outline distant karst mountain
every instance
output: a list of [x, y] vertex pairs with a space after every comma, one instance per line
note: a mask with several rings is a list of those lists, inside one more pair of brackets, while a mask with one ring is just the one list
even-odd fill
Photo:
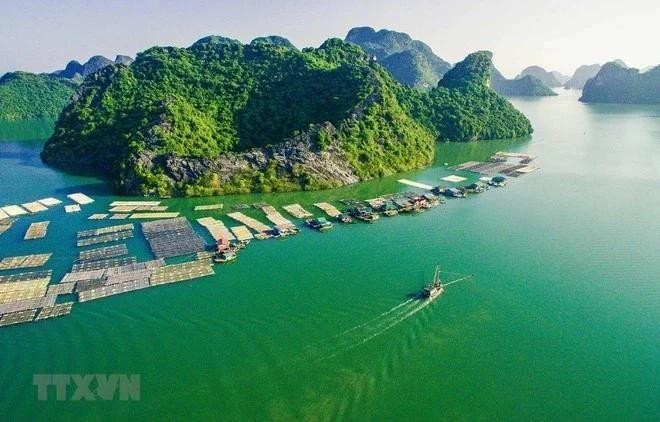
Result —
[[541, 67], [536, 65], [525, 68], [517, 77], [518, 80], [526, 76], [532, 76], [538, 79], [546, 86], [552, 88], [559, 87], [563, 85], [557, 78], [553, 72], [547, 71]]
[[560, 73], [562, 72], [555, 71], [551, 71], [551, 73], [558, 82], [562, 85], [566, 83], [570, 78], [570, 76]]
[[552, 96], [557, 95], [553, 90], [546, 86], [536, 77], [528, 75], [518, 79], [506, 79], [493, 65], [490, 71], [491, 85], [492, 89], [499, 94], [507, 96]]
[[408, 86], [426, 90], [435, 87], [444, 74], [451, 68], [450, 64], [434, 54], [431, 48], [423, 42], [412, 39], [408, 34], [384, 29], [377, 31], [370, 27], [358, 27], [350, 30], [346, 36], [345, 41], [359, 46], [369, 54], [375, 57], [393, 76], [396, 80]]
[[568, 81], [564, 83], [564, 87], [568, 89], [577, 89], [581, 90], [584, 86], [587, 81], [595, 76], [599, 72], [601, 68], [601, 64], [594, 64], [590, 65], [582, 65], [576, 69], [573, 75]]
[[660, 103], [660, 65], [642, 74], [638, 69], [625, 67], [619, 60], [605, 64], [595, 76], [587, 81], [583, 89], [580, 101], [587, 103], [617, 103], [640, 104], [653, 104]]
[[75, 60], [70, 61], [64, 69], [59, 71], [53, 72], [53, 75], [75, 80], [83, 79], [90, 74], [98, 71], [107, 66], [117, 64], [130, 65], [133, 60], [130, 56], [117, 55], [115, 61], [113, 61], [101, 55], [91, 57], [86, 63], [82, 64]]
[[119, 64], [124, 65], [130, 65], [134, 60], [128, 56], [118, 55], [114, 62], [102, 56], [95, 56], [89, 59], [84, 65], [74, 60], [68, 63], [65, 69], [48, 74], [35, 74], [27, 72], [11, 72], [4, 75], [0, 80], [0, 120], [7, 120], [44, 119], [55, 120], [59, 114], [84, 78], [89, 75], [111, 65]]
[[9, 72], [0, 78], [0, 120], [9, 120], [44, 119], [55, 120], [77, 87], [76, 83], [68, 79], [46, 74], [39, 75], [26, 72]]

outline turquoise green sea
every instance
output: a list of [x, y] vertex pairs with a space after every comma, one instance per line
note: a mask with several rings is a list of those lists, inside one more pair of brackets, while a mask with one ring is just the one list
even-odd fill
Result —
[[[142, 420], [146, 419], [291, 420], [658, 420], [660, 409], [660, 106], [580, 105], [574, 92], [562, 92], [559, 97], [512, 100], [532, 121], [536, 133], [528, 140], [438, 145], [436, 163], [430, 168], [333, 191], [219, 198], [225, 204], [266, 201], [276, 205], [297, 202], [308, 208], [319, 200], [369, 197], [406, 188], [395, 181], [402, 177], [433, 184], [452, 172], [444, 165], [482, 159], [501, 149], [535, 154], [540, 171], [511, 181], [507, 187], [462, 200], [455, 200], [420, 215], [384, 218], [372, 225], [339, 226], [324, 235], [306, 230], [296, 237], [252, 243], [235, 264], [216, 267], [216, 276], [76, 305], [68, 317], [0, 329], [0, 416], [7, 420]], [[116, 196], [98, 179], [67, 175], [45, 167], [37, 157], [44, 140], [0, 141], [0, 204], [16, 203], [81, 191], [97, 199], [80, 214], [65, 214], [61, 207], [19, 221], [0, 238], [0, 256], [53, 251], [50, 265], [59, 279], [76, 255], [75, 231], [112, 224], [85, 220], [90, 213], [103, 211]], [[38, 401], [32, 374], [141, 374], [140, 401]], [[431, 278], [436, 262], [449, 272], [475, 274], [473, 279], [448, 286], [445, 295], [428, 305], [408, 299]], [[227, 221], [222, 212], [193, 213], [192, 206], [219, 199], [170, 199], [166, 204], [192, 218], [211, 214]], [[21, 239], [30, 221], [52, 220], [47, 239], [26, 242]], [[150, 257], [145, 241], [139, 236], [129, 242], [129, 249], [143, 260]]]

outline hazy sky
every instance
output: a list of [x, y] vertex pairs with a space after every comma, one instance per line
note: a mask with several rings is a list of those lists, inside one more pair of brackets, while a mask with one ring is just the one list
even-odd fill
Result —
[[203, 36], [211, 34], [225, 35], [246, 42], [259, 35], [279, 34], [288, 38], [299, 47], [316, 46], [329, 37], [343, 37], [352, 26], [368, 26], [402, 31], [429, 44], [440, 57], [454, 63], [470, 52], [482, 49], [493, 50], [495, 63], [505, 75], [512, 77], [527, 65], [538, 64], [548, 69], [571, 73], [580, 64], [602, 63], [620, 57], [630, 66], [639, 67], [660, 63], [660, 0], [562, 0], [430, 1], [348, 0], [321, 1], [187, 0], [104, 0], [1, 0], [0, 5], [0, 74], [14, 70], [41, 72], [63, 68], [69, 59], [83, 61], [96, 53], [112, 58], [117, 54], [132, 55], [152, 45], [188, 46]]

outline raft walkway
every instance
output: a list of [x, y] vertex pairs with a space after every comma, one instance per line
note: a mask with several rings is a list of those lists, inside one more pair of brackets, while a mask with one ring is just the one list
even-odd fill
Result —
[[282, 208], [290, 214], [295, 217], [300, 219], [311, 218], [313, 217], [313, 214], [306, 210], [299, 204], [295, 203], [297, 204], [292, 204], [283, 206]]
[[341, 213], [341, 211], [331, 204], [326, 202], [323, 202], [319, 203], [315, 203], [314, 206], [320, 209], [325, 212], [328, 216], [335, 218], [339, 216]]
[[264, 233], [268, 232], [272, 230], [272, 228], [265, 224], [240, 212], [234, 212], [227, 214], [227, 216], [243, 224], [258, 233]]
[[46, 236], [48, 227], [51, 221], [44, 221], [42, 222], [36, 222], [31, 224], [28, 228], [24, 236], [24, 240], [31, 240], [44, 238]]

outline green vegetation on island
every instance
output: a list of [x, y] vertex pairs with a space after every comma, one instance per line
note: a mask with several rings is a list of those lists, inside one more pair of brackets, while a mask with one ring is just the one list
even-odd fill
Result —
[[426, 166], [432, 161], [435, 140], [468, 141], [482, 139], [520, 137], [531, 133], [530, 121], [487, 86], [491, 55], [487, 51], [472, 54], [447, 74], [438, 87], [426, 93], [398, 84], [381, 65], [357, 46], [333, 38], [320, 47], [297, 50], [279, 42], [258, 41], [248, 45], [226, 38], [213, 36], [202, 39], [189, 48], [155, 47], [140, 53], [131, 66], [110, 66], [87, 77], [77, 98], [60, 115], [54, 134], [45, 145], [41, 156], [46, 162], [73, 170], [86, 167], [114, 180], [118, 191], [129, 194], [206, 195], [254, 191], [279, 191], [333, 187]]
[[660, 65], [642, 73], [637, 69], [627, 67], [621, 61], [605, 63], [596, 76], [587, 81], [583, 89], [580, 101], [587, 103], [616, 103], [639, 104], [660, 104]]
[[0, 78], [0, 120], [13, 121], [35, 119], [56, 119], [75, 91], [77, 85], [68, 79], [42, 74], [38, 75], [24, 72], [14, 72], [6, 74]]

